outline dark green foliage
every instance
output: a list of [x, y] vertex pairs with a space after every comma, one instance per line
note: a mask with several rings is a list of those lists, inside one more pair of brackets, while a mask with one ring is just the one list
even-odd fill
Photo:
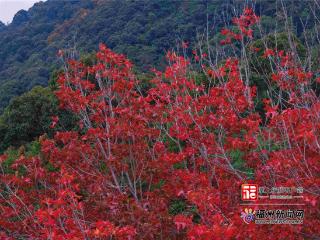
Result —
[[175, 169], [185, 169], [186, 167], [186, 162], [182, 161], [184, 162], [179, 162], [174, 164], [173, 167]]
[[187, 207], [187, 204], [185, 200], [183, 199], [178, 199], [173, 201], [172, 201], [169, 207], [169, 214], [174, 215], [180, 214], [186, 211]]
[[289, 34], [282, 32], [284, 33], [272, 34], [266, 36], [265, 38], [259, 39], [252, 43], [251, 47], [261, 49], [257, 53], [251, 51], [250, 61], [251, 69], [253, 72], [263, 76], [265, 76], [271, 73], [271, 67], [269, 59], [262, 56], [266, 48], [265, 45], [270, 49], [284, 50], [285, 52], [292, 51], [291, 45], [288, 39], [290, 38], [293, 46], [294, 46], [297, 53], [300, 58], [303, 59], [306, 57], [306, 49], [298, 38], [298, 37], [293, 34], [287, 35]]
[[169, 214], [174, 216], [179, 214], [190, 215], [192, 216], [192, 219], [194, 223], [199, 223], [201, 219], [201, 218], [198, 212], [197, 208], [194, 204], [190, 204], [184, 199], [176, 199], [172, 201], [171, 202], [169, 206]]
[[11, 168], [11, 166], [18, 157], [19, 155], [19, 151], [17, 149], [9, 148], [5, 153], [7, 157], [5, 161], [2, 163], [1, 164], [1, 171], [3, 171], [5, 173], [14, 173], [14, 172]]
[[232, 165], [235, 169], [246, 173], [248, 178], [252, 178], [254, 173], [252, 169], [246, 167], [245, 161], [243, 160], [244, 154], [241, 150], [237, 149], [230, 151], [229, 156], [230, 156]]
[[[9, 102], [12, 97], [19, 95], [29, 90], [36, 85], [47, 86], [50, 72], [59, 65], [56, 55], [58, 49], [74, 48], [82, 53], [95, 51], [99, 43], [103, 42], [116, 51], [126, 54], [136, 65], [140, 70], [147, 71], [154, 66], [161, 68], [165, 62], [164, 56], [166, 51], [177, 46], [183, 41], [188, 41], [191, 47], [196, 40], [197, 34], [203, 34], [207, 26], [207, 13], [210, 27], [210, 35], [216, 36], [221, 27], [230, 22], [234, 7], [240, 11], [244, 3], [231, 1], [189, 1], [147, 0], [135, 1], [63, 0], [59, 1], [50, 0], [37, 3], [28, 11], [19, 11], [14, 18], [13, 22], [8, 27], [0, 22], [0, 113]], [[257, 1], [255, 9], [262, 18], [262, 25], [267, 32], [274, 31], [278, 19], [274, 18], [277, 9], [282, 9], [276, 1]], [[303, 12], [302, 21], [308, 17], [308, 6], [304, 4], [291, 4], [286, 4], [291, 15], [298, 16]], [[296, 27], [297, 36], [301, 35], [300, 20], [293, 16], [292, 20]], [[148, 88], [148, 84], [144, 82], [142, 91]], [[308, 23], [312, 22], [312, 18]]]
[[4, 23], [0, 21], [0, 31], [4, 30], [5, 28], [6, 27]]
[[[60, 124], [58, 126], [65, 129], [71, 129], [74, 125], [74, 116], [66, 111], [59, 110], [58, 105], [58, 101], [51, 90], [51, 89], [38, 86], [32, 89], [31, 91], [24, 94], [19, 97], [14, 98], [4, 112], [0, 117], [0, 151], [5, 149], [10, 146], [16, 147], [32, 141], [36, 138], [45, 133], [52, 137], [53, 130], [50, 127], [52, 120], [52, 116], [59, 116], [60, 120]], [[32, 145], [33, 152], [37, 152], [36, 145]]]
[[[14, 162], [22, 155], [29, 157], [39, 156], [39, 155], [41, 151], [41, 146], [40, 142], [37, 140], [29, 143], [24, 146], [22, 146], [19, 148], [9, 147], [4, 153], [7, 157], [5, 161], [4, 162], [0, 164], [0, 172], [3, 171], [6, 173], [10, 173], [14, 174], [15, 172], [11, 167]], [[50, 162], [43, 160], [42, 163], [45, 168], [50, 171], [57, 171], [58, 169], [53, 166]], [[26, 173], [27, 169], [23, 166], [19, 166], [18, 170], [18, 174], [20, 175], [24, 175]]]
[[171, 152], [178, 153], [180, 151], [179, 144], [179, 140], [170, 138], [171, 137], [166, 137], [165, 140], [165, 142], [168, 142], [168, 150]]
[[38, 156], [36, 155], [40, 154], [41, 149], [41, 145], [39, 141], [34, 141], [26, 145], [26, 150], [27, 148], [26, 155], [27, 156], [29, 157], [34, 156]]
[[19, 10], [21, 11], [18, 11], [15, 15], [11, 24], [14, 26], [18, 26], [23, 24], [29, 21], [30, 17], [30, 16], [28, 12], [24, 10]]
[[45, 88], [39, 87], [35, 87], [33, 90], [21, 96], [14, 99], [5, 110], [0, 120], [6, 128], [6, 132], [2, 143], [2, 147], [7, 147], [11, 145], [18, 146], [23, 144], [32, 140], [43, 133], [49, 131], [49, 127], [51, 123], [51, 118], [57, 111], [57, 102], [54, 96], [50, 90]]
[[[265, 58], [263, 55], [266, 48], [273, 49], [282, 50], [286, 52], [292, 51], [291, 45], [294, 45], [296, 53], [302, 62], [306, 57], [307, 51], [297, 36], [292, 33], [288, 37], [288, 33], [283, 32], [276, 34], [271, 34], [264, 37], [255, 41], [251, 44], [249, 48], [253, 47], [261, 50], [257, 51], [258, 52], [248, 50], [249, 54], [249, 62], [251, 73], [251, 84], [257, 87], [257, 97], [255, 101], [256, 108], [263, 118], [265, 119], [262, 99], [270, 97], [267, 92], [269, 87], [266, 80], [271, 78], [272, 69], [276, 69], [275, 63], [268, 58]], [[276, 85], [274, 85], [274, 89], [276, 92]], [[289, 40], [289, 39], [291, 39], [291, 44]]]
[[47, 0], [49, 1], [36, 3], [29, 11], [20, 10], [15, 16], [12, 23], [6, 27], [0, 23], [0, 114], [13, 97], [21, 94], [29, 90], [36, 85], [40, 85], [44, 86], [48, 84], [51, 67], [57, 64], [57, 60], [56, 53], [59, 47], [54, 43], [50, 43], [48, 38], [51, 33], [63, 23], [74, 16], [80, 8], [89, 8], [93, 6], [90, 0], [61, 1]]
[[159, 182], [151, 186], [151, 191], [158, 190], [160, 190], [165, 183], [165, 180], [161, 179], [160, 181], [159, 179]]
[[[221, 4], [217, 1], [208, 2], [204, 1], [159, 1], [155, 0], [125, 1], [75, 0], [70, 1], [64, 0], [59, 1], [50, 0], [36, 4], [28, 11], [21, 11], [16, 15], [12, 24], [3, 27], [0, 23], [0, 113], [9, 102], [12, 97], [19, 95], [29, 90], [36, 85], [47, 86], [51, 70], [56, 68], [59, 64], [56, 54], [59, 49], [76, 49], [80, 54], [96, 50], [99, 43], [103, 42], [117, 52], [126, 54], [140, 69], [149, 71], [151, 67], [161, 68], [165, 62], [164, 56], [166, 51], [177, 46], [183, 40], [192, 43], [196, 40], [197, 33], [202, 34], [206, 27], [208, 12], [209, 16], [209, 25], [222, 25], [225, 20], [230, 21], [231, 17], [220, 16], [221, 9], [226, 9], [230, 3]], [[218, 27], [213, 30], [218, 31]]]

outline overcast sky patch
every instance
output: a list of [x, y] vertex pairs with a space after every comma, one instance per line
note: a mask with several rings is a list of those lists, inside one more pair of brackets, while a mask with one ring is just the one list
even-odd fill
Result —
[[27, 10], [31, 7], [32, 7], [34, 3], [39, 2], [39, 0], [0, 0], [0, 21], [1, 21], [6, 24], [10, 23], [12, 20], [15, 14], [16, 13], [20, 10], [22, 9]]

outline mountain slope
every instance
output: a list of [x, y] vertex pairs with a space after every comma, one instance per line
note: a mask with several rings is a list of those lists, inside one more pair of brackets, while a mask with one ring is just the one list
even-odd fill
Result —
[[[59, 48], [76, 48], [80, 53], [84, 53], [96, 50], [99, 43], [103, 42], [117, 52], [124, 53], [142, 70], [147, 70], [154, 66], [160, 67], [163, 62], [163, 57], [166, 50], [176, 47], [182, 41], [192, 42], [196, 41], [197, 36], [204, 33], [208, 23], [210, 35], [217, 33], [221, 27], [230, 22], [235, 9], [241, 11], [243, 2], [223, 1], [192, 1], [188, 0], [180, 1], [149, 1], [145, 0], [133, 1], [76, 0], [69, 1], [65, 0], [50, 0], [36, 4], [28, 11], [21, 10], [15, 16], [12, 23], [8, 26], [0, 24], [0, 113], [12, 97], [19, 95], [29, 90], [36, 85], [47, 85], [50, 72], [58, 66], [56, 54]], [[276, 23], [275, 17], [276, 1], [258, 1], [254, 6], [259, 15], [267, 15], [262, 21], [270, 31], [274, 30]], [[297, 13], [305, 11], [307, 4], [292, 4]], [[300, 18], [295, 20], [299, 24]]]
[[15, 16], [12, 23], [4, 28], [0, 33], [0, 113], [8, 103], [11, 98], [31, 89], [34, 85], [46, 85], [51, 71], [57, 66], [57, 59], [56, 54], [58, 49], [63, 48], [76, 47], [79, 52], [89, 52], [95, 50], [100, 42], [104, 42], [115, 51], [126, 54], [141, 69], [148, 70], [153, 66], [158, 66], [162, 62], [166, 50], [176, 46], [179, 41], [193, 41], [198, 33], [203, 33], [207, 23], [207, 12], [211, 25], [220, 23], [231, 18], [224, 16], [219, 20], [218, 9], [231, 8], [228, 1], [215, 1], [207, 3], [203, 1], [149, 1], [145, 0], [137, 1], [117, 1], [83, 0], [61, 1], [49, 0], [35, 4], [29, 11], [20, 10]]
[[48, 44], [47, 38], [53, 30], [67, 20], [73, 17], [79, 9], [92, 7], [91, 1], [50, 1], [37, 3], [28, 11], [21, 10], [15, 16], [12, 23], [8, 26], [0, 26], [0, 111], [8, 102], [14, 96], [19, 95], [30, 89], [35, 85], [46, 85], [48, 81], [51, 66], [55, 63], [56, 59], [55, 54], [58, 48], [53, 45]]

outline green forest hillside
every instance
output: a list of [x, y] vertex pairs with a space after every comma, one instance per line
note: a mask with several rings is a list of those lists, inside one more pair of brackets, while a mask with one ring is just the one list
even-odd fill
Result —
[[[37, 3], [27, 11], [21, 10], [15, 16], [12, 23], [7, 26], [0, 22], [0, 113], [13, 97], [19, 95], [29, 90], [36, 85], [46, 86], [51, 72], [59, 66], [57, 55], [58, 49], [76, 48], [79, 53], [93, 52], [101, 41], [117, 52], [124, 53], [142, 70], [148, 70], [152, 67], [162, 65], [164, 60], [165, 51], [176, 47], [182, 40], [193, 44], [204, 34], [207, 27], [212, 38], [225, 24], [229, 24], [235, 9], [241, 10], [241, 2], [225, 1], [118, 1], [85, 0], [61, 1], [50, 0]], [[252, 4], [258, 14], [262, 15], [262, 22], [266, 31], [273, 31], [276, 26], [275, 16], [276, 9], [282, 7], [274, 1], [259, 1]], [[292, 20], [297, 27], [297, 33], [301, 35], [301, 16], [305, 16], [305, 19], [312, 22], [312, 18], [308, 12], [310, 8], [309, 4], [296, 4], [290, 3], [287, 7], [293, 16], [298, 16]], [[290, 6], [294, 6], [294, 10], [290, 11]], [[303, 14], [297, 15], [298, 12]]]

